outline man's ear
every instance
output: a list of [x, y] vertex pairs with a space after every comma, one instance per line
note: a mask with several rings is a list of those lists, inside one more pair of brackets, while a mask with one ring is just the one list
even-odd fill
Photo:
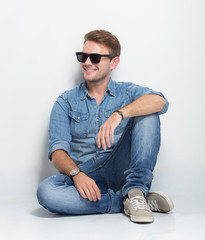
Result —
[[113, 70], [117, 67], [120, 61], [120, 59], [117, 55], [117, 57], [114, 57], [111, 61], [110, 69]]

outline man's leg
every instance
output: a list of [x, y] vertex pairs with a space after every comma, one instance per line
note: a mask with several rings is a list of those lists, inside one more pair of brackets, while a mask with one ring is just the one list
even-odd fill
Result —
[[[79, 166], [86, 174], [95, 180], [101, 191], [102, 199], [96, 202], [91, 202], [87, 199], [83, 199], [75, 188], [71, 179], [65, 175], [61, 174], [51, 177], [43, 181], [39, 186], [37, 193], [40, 204], [52, 212], [57, 212], [63, 214], [78, 214], [101, 213], [107, 213], [122, 212], [122, 207], [123, 195], [126, 196], [130, 194], [130, 198], [135, 189], [139, 190], [141, 195], [142, 191], [146, 196], [149, 191], [153, 177], [152, 172], [156, 163], [156, 160], [160, 144], [160, 124], [158, 114], [155, 114], [144, 117], [131, 118], [122, 136], [111, 154], [105, 155], [102, 154]], [[152, 195], [152, 204], [158, 197], [158, 202], [160, 201], [158, 195]]]
[[139, 189], [143, 192], [146, 197], [150, 189], [153, 178], [153, 171], [156, 164], [157, 156], [159, 151], [160, 145], [160, 120], [158, 114], [153, 114], [148, 116], [136, 117], [133, 120], [133, 124], [131, 136], [131, 149], [130, 147], [131, 155], [130, 164], [129, 169], [125, 171], [126, 179], [126, 183], [123, 187], [123, 195], [126, 196], [131, 189]]
[[[153, 177], [152, 172], [155, 166], [160, 145], [160, 122], [158, 114], [153, 114], [147, 116], [137, 117], [130, 119], [122, 136], [113, 151], [107, 159], [98, 159], [96, 160], [98, 164], [102, 169], [107, 180], [108, 187], [116, 192], [122, 189], [122, 192], [125, 197], [124, 205], [126, 213], [131, 216], [131, 219], [136, 222], [152, 222], [154, 219], [153, 215], [148, 206], [145, 199], [150, 189]], [[162, 206], [165, 212], [168, 208], [163, 206], [168, 206], [167, 198], [159, 194], [155, 193], [148, 196], [150, 205], [154, 203]]]
[[[160, 145], [160, 122], [158, 114], [154, 114], [146, 116], [138, 117], [134, 118], [132, 131], [131, 138], [131, 160], [129, 169], [125, 171], [126, 177], [126, 183], [123, 187], [123, 195], [127, 195], [124, 201], [124, 210], [126, 214], [130, 216], [131, 220], [134, 222], [154, 222], [154, 217], [150, 209], [150, 205], [152, 210], [157, 210], [163, 212], [168, 212], [173, 208], [173, 204], [171, 200], [166, 195], [159, 193], [153, 193], [149, 194], [148, 193], [150, 189], [153, 177], [153, 171], [156, 164], [157, 156], [159, 151]], [[148, 203], [146, 202], [145, 198], [148, 194]]]
[[130, 119], [119, 141], [115, 147], [110, 155], [105, 159], [101, 158], [100, 156], [96, 158], [96, 164], [101, 167], [108, 183], [109, 188], [113, 189], [115, 191], [122, 190], [123, 195], [126, 196], [131, 189], [139, 189], [143, 192], [145, 196], [148, 194], [152, 182], [153, 176], [152, 172], [156, 163], [157, 155], [159, 150], [160, 144], [160, 123], [158, 114], [151, 115], [140, 117], [135, 117]]
[[104, 190], [101, 194], [101, 201], [92, 202], [87, 199], [83, 199], [73, 184], [73, 181], [67, 176], [63, 174], [58, 174], [48, 178], [41, 182], [38, 188], [37, 193], [37, 197], [40, 204], [45, 208], [51, 212], [55, 213], [72, 215], [73, 214], [82, 214], [105, 213], [110, 213], [119, 212], [122, 208], [122, 195], [120, 192], [116, 194], [111, 190]]

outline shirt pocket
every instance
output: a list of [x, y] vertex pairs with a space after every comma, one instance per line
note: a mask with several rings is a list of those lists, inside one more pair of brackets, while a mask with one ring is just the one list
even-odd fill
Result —
[[73, 138], [77, 138], [81, 139], [86, 137], [88, 134], [88, 123], [89, 113], [78, 112], [76, 111], [70, 111], [69, 116], [71, 119], [71, 134]]

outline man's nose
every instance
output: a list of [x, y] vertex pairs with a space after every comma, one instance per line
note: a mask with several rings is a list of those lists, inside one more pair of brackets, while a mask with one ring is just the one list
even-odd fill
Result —
[[88, 57], [86, 60], [84, 64], [88, 65], [92, 65], [92, 63], [89, 56]]

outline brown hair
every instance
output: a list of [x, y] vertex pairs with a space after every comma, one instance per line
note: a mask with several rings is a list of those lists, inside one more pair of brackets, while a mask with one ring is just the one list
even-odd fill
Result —
[[104, 30], [95, 30], [88, 33], [84, 36], [84, 44], [87, 41], [93, 41], [97, 43], [102, 44], [109, 48], [109, 50], [110, 54], [116, 56], [120, 56], [121, 50], [121, 46], [119, 41], [116, 36], [115, 36], [109, 32]]

